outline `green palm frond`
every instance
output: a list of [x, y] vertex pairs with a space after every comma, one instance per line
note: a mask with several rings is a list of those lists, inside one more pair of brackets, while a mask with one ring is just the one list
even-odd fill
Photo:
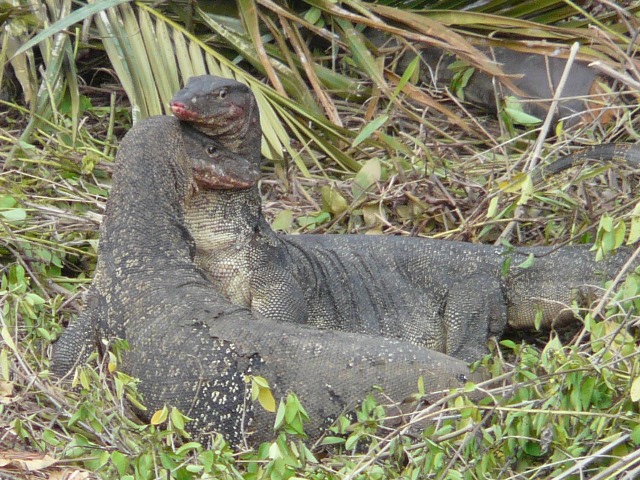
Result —
[[[31, 106], [31, 118], [20, 139], [20, 143], [27, 142], [34, 130], [58, 115], [58, 110], [65, 96], [69, 97], [73, 137], [74, 142], [77, 133], [80, 107], [80, 98], [78, 90], [78, 76], [76, 68], [77, 44], [73, 45], [70, 36], [64, 29], [83, 22], [94, 12], [121, 3], [127, 0], [106, 0], [97, 8], [91, 5], [71, 13], [72, 1], [66, 0], [62, 2], [47, 4], [32, 4], [27, 23], [20, 19], [9, 22], [0, 36], [2, 40], [2, 50], [0, 58], [8, 59], [14, 67], [14, 72], [21, 85], [26, 101]], [[29, 23], [37, 23], [42, 26], [42, 30], [28, 41], [29, 31], [24, 27]], [[37, 45], [43, 61], [41, 81], [36, 73], [38, 67], [33, 50]], [[20, 48], [11, 48], [22, 43]]]
[[[491, 2], [460, 11], [460, 2], [379, 2], [312, 0], [295, 4], [295, 9], [273, 0], [239, 0], [235, 6], [229, 2], [204, 8], [197, 1], [181, 12], [182, 25], [169, 5], [132, 4], [119, 0], [92, 2], [70, 14], [68, 1], [56, 17], [58, 21], [44, 29], [15, 53], [3, 48], [4, 57], [13, 56], [16, 62], [31, 58], [31, 49], [40, 42], [48, 42], [54, 54], [45, 59], [45, 75], [33, 108], [33, 120], [22, 136], [26, 140], [39, 119], [50, 119], [65, 94], [70, 96], [74, 126], [78, 121], [78, 95], [74, 48], [65, 29], [93, 20], [112, 66], [133, 107], [134, 119], [167, 112], [168, 100], [188, 77], [208, 73], [233, 77], [248, 84], [258, 93], [265, 141], [262, 152], [274, 161], [288, 155], [306, 176], [309, 164], [329, 161], [344, 171], [357, 171], [368, 156], [367, 147], [374, 146], [397, 151], [398, 144], [383, 130], [389, 126], [385, 122], [360, 145], [352, 141], [363, 131], [344, 128], [344, 113], [340, 112], [339, 99], [360, 103], [369, 116], [375, 113], [370, 100], [383, 107], [391, 102], [426, 127], [428, 121], [413, 113], [415, 105], [436, 110], [472, 135], [483, 135], [459, 120], [445, 105], [413, 87], [419, 73], [398, 92], [396, 86], [403, 72], [394, 75], [385, 62], [389, 55], [371, 42], [370, 30], [398, 38], [400, 51], [419, 53], [424, 47], [435, 47], [453, 53], [471, 67], [489, 73], [510, 86], [510, 78], [503, 76], [499, 67], [478, 46], [500, 46], [522, 51], [547, 52], [568, 51], [566, 45], [581, 40], [580, 58], [598, 60], [615, 69], [621, 60], [631, 57], [635, 47], [629, 36], [622, 33], [619, 22], [611, 22], [610, 12], [599, 17], [587, 16], [598, 28], [585, 28], [574, 17], [588, 15], [580, 6], [557, 1]], [[32, 61], [25, 71], [35, 71]]]

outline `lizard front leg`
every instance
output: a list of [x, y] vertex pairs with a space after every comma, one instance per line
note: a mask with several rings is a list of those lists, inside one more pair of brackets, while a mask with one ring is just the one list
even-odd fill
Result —
[[485, 273], [474, 273], [452, 285], [449, 290], [445, 301], [444, 310], [443, 326], [446, 342], [446, 354], [469, 361], [473, 361], [484, 356], [487, 352], [486, 340], [492, 336], [500, 336], [507, 325], [507, 306], [501, 283], [493, 274]]

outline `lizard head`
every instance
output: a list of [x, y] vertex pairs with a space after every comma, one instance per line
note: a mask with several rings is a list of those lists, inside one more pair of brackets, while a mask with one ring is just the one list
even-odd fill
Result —
[[259, 163], [252, 162], [244, 156], [236, 154], [224, 148], [216, 141], [187, 124], [182, 124], [182, 130], [185, 149], [191, 161], [193, 178], [198, 188], [205, 190], [220, 189], [248, 189], [257, 183], [260, 177]]
[[234, 80], [208, 75], [204, 75], [190, 78], [184, 88], [175, 94], [170, 103], [171, 110], [178, 119], [189, 122], [200, 127], [202, 132], [218, 135], [227, 131], [232, 131], [243, 125], [248, 119], [250, 123], [259, 120], [256, 101], [248, 86]]

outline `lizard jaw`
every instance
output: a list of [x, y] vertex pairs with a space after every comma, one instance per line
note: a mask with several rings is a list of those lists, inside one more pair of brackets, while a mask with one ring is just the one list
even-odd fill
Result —
[[260, 171], [250, 165], [236, 165], [232, 166], [228, 162], [221, 165], [217, 164], [215, 158], [210, 162], [206, 162], [198, 161], [194, 163], [192, 172], [195, 181], [199, 188], [203, 190], [238, 189], [247, 189], [258, 183], [260, 176]]
[[243, 118], [245, 109], [242, 106], [232, 103], [228, 105], [227, 112], [223, 115], [215, 117], [203, 117], [203, 115], [195, 111], [189, 109], [183, 102], [173, 101], [170, 104], [171, 111], [179, 120], [192, 122], [206, 125], [209, 124], [218, 126], [220, 120], [229, 119], [234, 119]]
[[232, 177], [223, 175], [216, 175], [206, 170], [194, 169], [194, 179], [199, 188], [203, 190], [236, 189], [246, 189], [252, 186], [252, 182], [244, 182]]
[[184, 103], [178, 102], [171, 102], [170, 107], [173, 114], [179, 119], [185, 121], [197, 121], [200, 119], [200, 115], [197, 113], [189, 110]]

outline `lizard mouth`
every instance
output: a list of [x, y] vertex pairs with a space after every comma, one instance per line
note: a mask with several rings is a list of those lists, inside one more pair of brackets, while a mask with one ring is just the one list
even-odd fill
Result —
[[205, 190], [236, 189], [246, 189], [252, 186], [256, 182], [242, 180], [230, 176], [213, 173], [208, 169], [198, 168], [194, 168], [193, 172], [195, 181], [199, 188]]
[[199, 188], [206, 190], [211, 189], [246, 189], [251, 187], [257, 183], [260, 177], [260, 170], [251, 167], [247, 168], [241, 168], [241, 167], [230, 169], [228, 164], [223, 166], [203, 162], [199, 161], [194, 163], [192, 171], [194, 179]]
[[185, 121], [196, 121], [200, 119], [200, 115], [199, 114], [188, 109], [184, 103], [178, 102], [171, 102], [170, 107], [173, 114], [179, 119]]
[[218, 116], [204, 116], [196, 111], [190, 110], [183, 102], [172, 101], [170, 104], [170, 108], [173, 114], [180, 120], [198, 124], [213, 125], [215, 126], [220, 124], [222, 120], [229, 119], [234, 119], [242, 117], [245, 109], [241, 106], [234, 104], [230, 104], [226, 113]]

